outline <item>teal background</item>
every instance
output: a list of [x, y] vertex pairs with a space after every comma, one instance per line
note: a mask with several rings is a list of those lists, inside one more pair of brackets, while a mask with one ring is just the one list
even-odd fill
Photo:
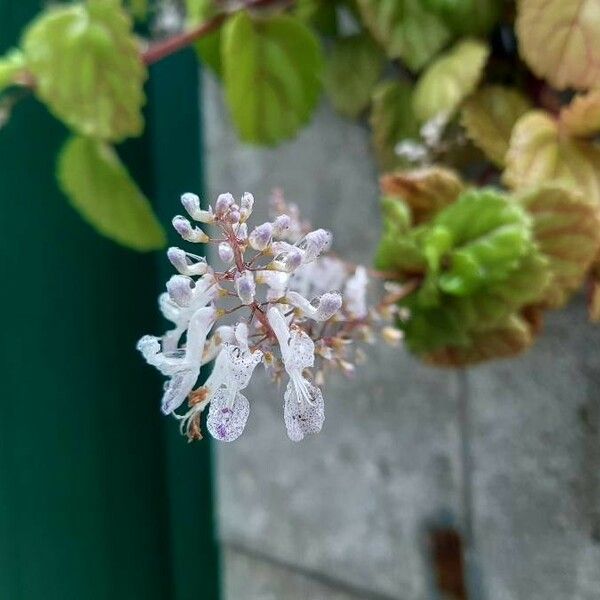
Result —
[[[178, 433], [176, 423], [162, 419], [159, 411], [160, 381], [135, 352], [135, 341], [144, 333], [161, 331], [155, 299], [169, 268], [162, 254], [140, 255], [117, 246], [96, 234], [74, 211], [57, 188], [54, 176], [55, 159], [67, 132], [31, 97], [18, 105], [9, 123], [0, 132], [0, 269], [2, 318], [0, 353], [0, 600], [218, 599], [218, 574], [211, 499], [210, 448], [208, 441], [189, 446]], [[143, 137], [126, 144], [119, 150], [139, 183], [155, 205], [164, 224], [179, 210], [177, 198], [184, 191], [201, 189], [200, 133], [197, 65], [192, 51], [183, 52], [153, 67], [148, 87], [147, 128]], [[15, 43], [24, 24], [41, 8], [41, 2], [0, 0], [0, 51]]]

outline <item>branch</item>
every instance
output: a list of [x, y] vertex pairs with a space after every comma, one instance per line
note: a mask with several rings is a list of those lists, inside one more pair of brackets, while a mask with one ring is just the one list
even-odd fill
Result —
[[228, 17], [242, 10], [264, 7], [273, 6], [281, 4], [286, 5], [290, 4], [289, 0], [250, 0], [243, 5], [232, 11], [219, 13], [212, 18], [198, 26], [190, 30], [173, 36], [165, 40], [151, 44], [142, 54], [142, 59], [145, 64], [149, 66], [175, 53], [214, 31], [220, 27]]

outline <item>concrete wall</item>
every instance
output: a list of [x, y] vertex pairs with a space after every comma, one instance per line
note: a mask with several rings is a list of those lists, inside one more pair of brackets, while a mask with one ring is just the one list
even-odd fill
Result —
[[[464, 373], [426, 368], [403, 351], [373, 346], [355, 381], [332, 379], [325, 388], [327, 419], [321, 434], [296, 445], [286, 439], [282, 416], [282, 393], [267, 382], [255, 381], [247, 396], [254, 400], [245, 435], [235, 443], [217, 447], [218, 523], [224, 550], [225, 600], [341, 600], [360, 598], [415, 600], [467, 597], [442, 593], [436, 575], [457, 557], [455, 551], [440, 549], [441, 559], [433, 560], [440, 530], [457, 531], [465, 547], [468, 596], [471, 600], [600, 600], [600, 330], [587, 326], [581, 301], [550, 317], [542, 341], [524, 358], [487, 365]], [[376, 173], [365, 129], [335, 116], [329, 107], [322, 105], [311, 125], [295, 141], [269, 151], [247, 147], [237, 142], [221, 100], [220, 88], [206, 75], [204, 97], [207, 176], [210, 193], [252, 191], [259, 200], [266, 199], [272, 186], [281, 186], [315, 224], [333, 229], [336, 249], [353, 260], [370, 262], [379, 232]]]

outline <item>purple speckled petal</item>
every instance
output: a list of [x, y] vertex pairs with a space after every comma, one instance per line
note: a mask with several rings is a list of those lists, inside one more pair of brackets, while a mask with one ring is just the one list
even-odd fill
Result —
[[297, 442], [302, 440], [306, 435], [320, 432], [324, 421], [324, 403], [321, 390], [304, 379], [303, 383], [306, 391], [310, 397], [310, 403], [298, 397], [298, 389], [294, 382], [290, 380], [284, 395], [284, 419], [288, 436], [293, 441]]
[[248, 400], [244, 395], [238, 392], [235, 397], [233, 404], [229, 407], [228, 402], [229, 397], [226, 389], [220, 388], [215, 394], [210, 402], [207, 423], [207, 427], [211, 435], [218, 440], [228, 442], [233, 441], [241, 435], [248, 419], [250, 408]]

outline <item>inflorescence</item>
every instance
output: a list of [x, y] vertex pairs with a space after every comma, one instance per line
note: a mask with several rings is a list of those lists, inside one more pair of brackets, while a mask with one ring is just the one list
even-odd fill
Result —
[[[214, 245], [224, 270], [215, 270], [205, 258], [176, 247], [168, 248], [168, 258], [179, 273], [170, 278], [159, 300], [160, 312], [176, 326], [160, 338], [147, 335], [139, 340], [137, 347], [147, 361], [167, 377], [162, 400], [162, 411], [180, 420], [181, 431], [191, 440], [202, 439], [200, 415], [208, 405], [207, 428], [213, 437], [223, 441], [233, 441], [242, 433], [249, 415], [250, 403], [243, 393], [258, 365], [262, 364], [270, 377], [277, 381], [288, 378], [284, 399], [284, 420], [289, 438], [295, 442], [321, 430], [324, 419], [324, 404], [321, 388], [326, 372], [335, 368], [350, 376], [365, 354], [353, 346], [354, 340], [373, 341], [376, 322], [395, 315], [393, 301], [369, 309], [367, 302], [368, 273], [366, 267], [350, 265], [339, 259], [325, 254], [330, 248], [333, 235], [324, 229], [313, 229], [300, 219], [297, 206], [285, 202], [281, 193], [274, 193], [271, 206], [273, 219], [250, 230], [247, 223], [253, 209], [254, 197], [246, 192], [237, 203], [231, 194], [220, 194], [213, 208], [202, 210], [197, 194], [185, 193], [180, 200], [193, 221], [214, 226], [215, 235], [210, 235], [181, 215], [173, 218], [173, 226], [186, 242]], [[381, 325], [382, 338], [391, 343], [399, 342], [400, 331]], [[214, 361], [213, 369], [203, 385], [194, 390], [202, 366]], [[187, 410], [182, 415], [176, 412], [187, 400]], [[229, 315], [239, 317], [235, 323]]]

